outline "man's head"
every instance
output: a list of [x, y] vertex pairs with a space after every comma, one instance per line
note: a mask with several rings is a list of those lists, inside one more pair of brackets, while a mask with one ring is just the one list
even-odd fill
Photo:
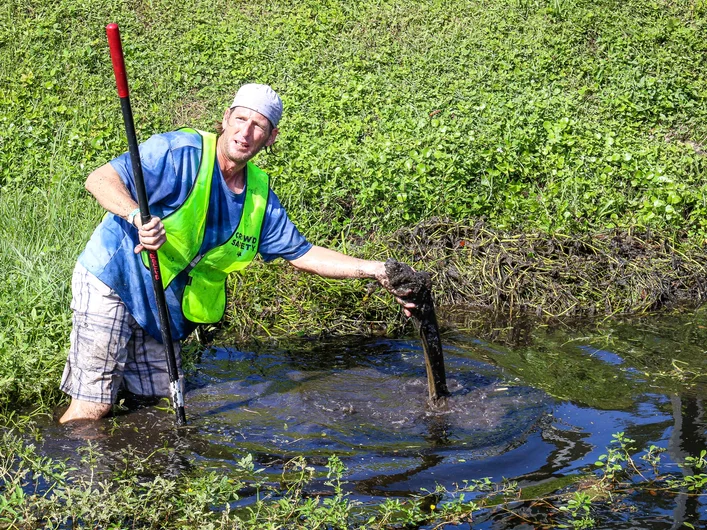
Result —
[[235, 96], [230, 108], [243, 107], [256, 111], [266, 117], [270, 123], [273, 129], [277, 128], [283, 112], [283, 104], [281, 98], [269, 85], [257, 84], [252, 83], [241, 86]]
[[231, 105], [225, 112], [221, 126], [223, 130], [219, 141], [223, 143], [223, 154], [230, 160], [237, 163], [245, 163], [262, 149], [273, 144], [279, 131], [277, 127], [281, 117], [283, 108], [282, 101], [275, 91], [267, 85], [255, 84], [246, 84], [239, 89]]

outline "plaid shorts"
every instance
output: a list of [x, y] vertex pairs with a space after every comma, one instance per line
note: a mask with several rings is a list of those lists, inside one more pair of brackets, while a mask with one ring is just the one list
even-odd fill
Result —
[[[156, 397], [169, 396], [169, 378], [164, 346], [142, 329], [127, 310], [124, 304], [114, 291], [85, 269], [81, 264], [77, 263], [72, 276], [72, 300], [71, 305], [73, 326], [70, 338], [70, 349], [60, 388], [74, 399], [107, 404], [115, 403], [119, 390], [123, 388], [133, 394], [143, 397]], [[176, 341], [174, 346], [180, 377], [181, 371], [180, 345]]]

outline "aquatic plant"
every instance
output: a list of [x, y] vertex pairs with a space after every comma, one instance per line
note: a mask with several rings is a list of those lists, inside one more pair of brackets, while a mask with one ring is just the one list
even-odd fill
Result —
[[612, 434], [612, 444], [608, 449], [607, 453], [600, 455], [594, 465], [601, 469], [600, 487], [605, 489], [608, 488], [618, 481], [624, 474], [632, 471], [626, 467], [630, 466], [636, 472], [640, 474], [633, 461], [630, 454], [636, 450], [631, 444], [636, 441], [625, 436], [623, 432]]
[[[707, 285], [704, 281], [707, 254], [700, 244], [641, 229], [616, 230], [580, 235], [509, 232], [491, 228], [482, 219], [470, 224], [445, 218], [428, 220], [390, 234], [375, 234], [348, 242], [345, 250], [355, 255], [376, 259], [395, 258], [431, 275], [435, 303], [442, 318], [460, 316], [452, 327], [463, 327], [465, 317], [473, 320], [472, 329], [508, 327], [514, 319], [527, 318], [542, 322], [630, 314], [646, 314], [671, 308], [699, 305], [707, 296]], [[408, 325], [389, 297], [374, 286], [361, 282], [337, 282], [303, 275], [284, 265], [255, 265], [246, 274], [233, 277], [230, 302], [224, 329], [231, 336], [281, 337], [288, 334], [349, 333], [397, 333]], [[684, 376], [696, 376], [685, 369]]]

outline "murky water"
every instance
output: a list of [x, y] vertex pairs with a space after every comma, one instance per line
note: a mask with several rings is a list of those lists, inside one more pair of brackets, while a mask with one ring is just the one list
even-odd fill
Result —
[[[496, 340], [481, 339], [474, 332], [448, 332], [444, 336], [448, 386], [452, 394], [445, 408], [433, 411], [427, 404], [427, 386], [421, 349], [418, 340], [345, 339], [291, 342], [287, 347], [270, 347], [251, 352], [222, 347], [205, 353], [196, 373], [190, 378], [187, 396], [188, 427], [177, 432], [170, 414], [154, 407], [141, 409], [86, 429], [45, 424], [44, 453], [68, 458], [91, 437], [101, 452], [116, 453], [130, 444], [144, 455], [165, 446], [172, 448], [162, 462], [164, 473], [173, 474], [187, 469], [228, 470], [249, 453], [275, 475], [292, 456], [304, 455], [313, 466], [323, 466], [331, 454], [338, 455], [347, 467], [346, 479], [353, 498], [364, 501], [390, 496], [407, 496], [440, 483], [449, 489], [466, 479], [516, 479], [522, 488], [553, 484], [595, 462], [611, 442], [613, 433], [624, 432], [642, 450], [653, 444], [665, 448], [661, 464], [662, 471], [680, 472], [675, 463], [707, 447], [704, 401], [707, 391], [707, 317], [703, 311], [675, 317], [656, 317], [601, 325], [598, 329], [578, 328], [499, 330]], [[707, 522], [707, 510], [701, 497], [634, 495], [632, 508], [602, 515], [612, 528], [678, 528], [683, 520], [698, 527]], [[475, 528], [522, 528], [518, 520], [500, 513], [475, 521]]]

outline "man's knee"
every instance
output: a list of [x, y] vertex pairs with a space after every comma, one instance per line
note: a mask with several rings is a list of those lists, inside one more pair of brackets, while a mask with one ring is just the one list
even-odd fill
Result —
[[71, 421], [84, 420], [97, 420], [105, 416], [110, 412], [113, 405], [109, 404], [88, 402], [76, 399], [72, 399], [70, 406], [60, 419], [59, 422], [64, 423]]

